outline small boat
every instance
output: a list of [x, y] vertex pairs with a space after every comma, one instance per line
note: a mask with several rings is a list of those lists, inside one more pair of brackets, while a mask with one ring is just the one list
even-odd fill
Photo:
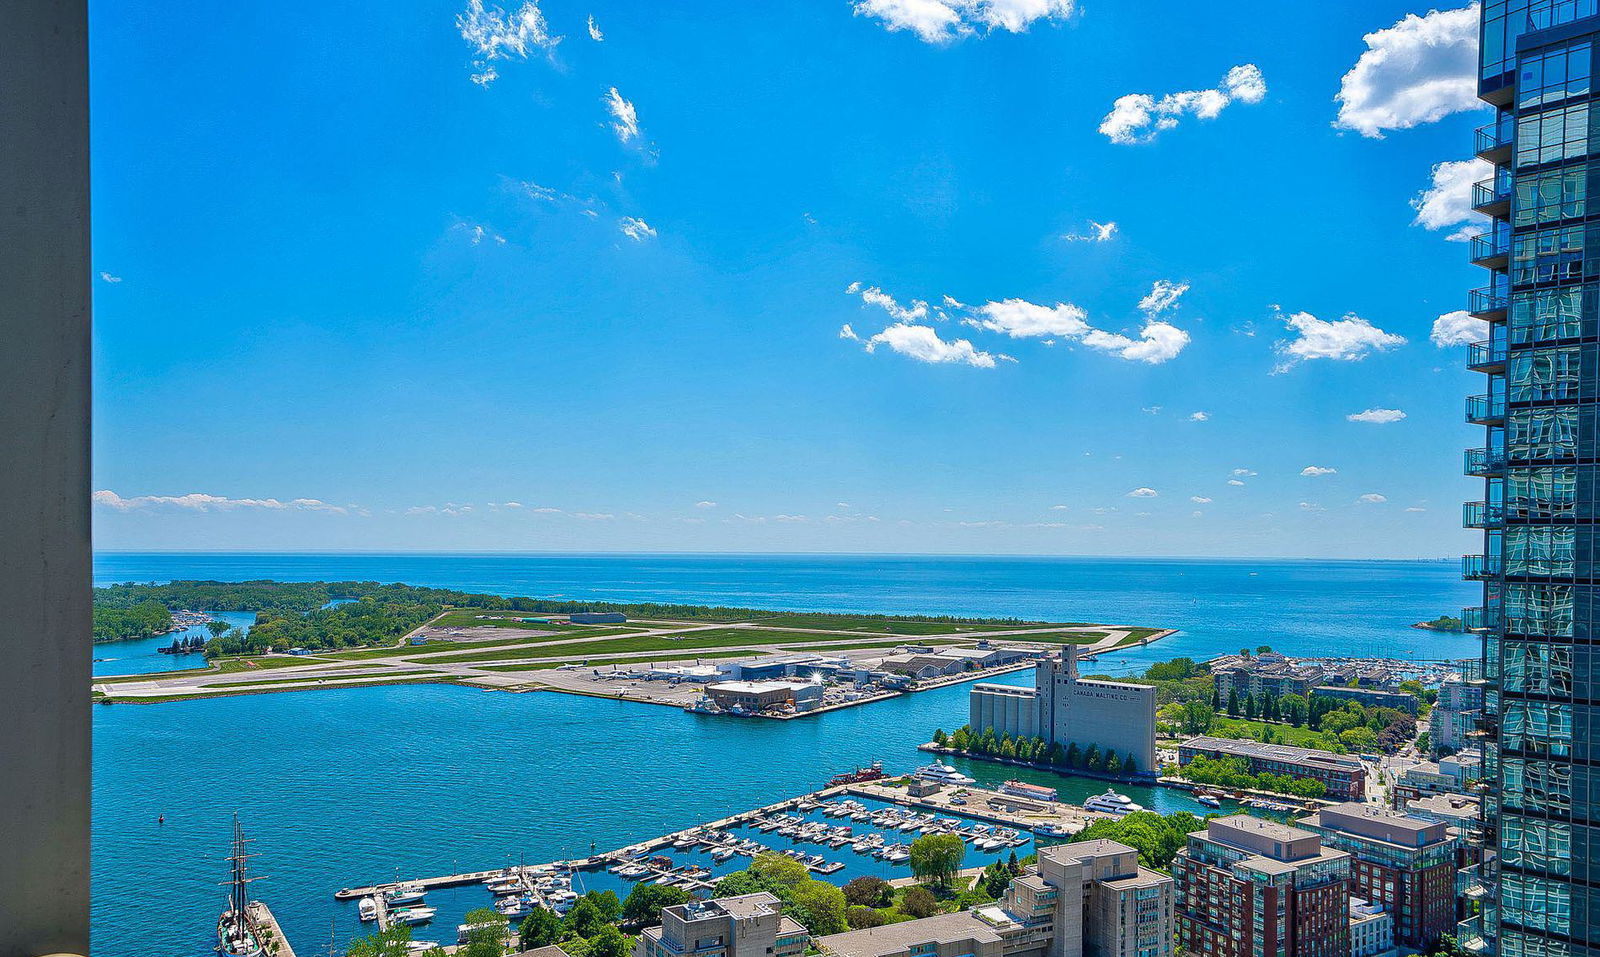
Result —
[[1074, 836], [1074, 832], [1061, 824], [1041, 824], [1033, 827], [1033, 833], [1038, 836], [1050, 838], [1065, 838]]
[[437, 913], [437, 909], [433, 907], [423, 906], [418, 907], [414, 906], [395, 909], [389, 913], [389, 920], [394, 923], [398, 923], [413, 926], [430, 922]]
[[494, 905], [495, 911], [503, 916], [510, 917], [522, 917], [532, 912], [532, 907], [525, 898], [515, 897], [507, 897], [496, 901]]
[[1128, 797], [1116, 792], [1112, 789], [1108, 789], [1105, 793], [1094, 796], [1085, 801], [1083, 806], [1086, 810], [1103, 812], [1118, 816], [1145, 810], [1143, 806], [1138, 804]]
[[385, 902], [391, 906], [398, 906], [418, 903], [424, 900], [425, 894], [425, 888], [419, 884], [403, 884], [390, 889], [384, 892]]
[[1213, 808], [1221, 808], [1221, 801], [1215, 796], [1210, 794], [1201, 794], [1196, 797], [1197, 802], [1205, 806]]
[[977, 783], [974, 778], [962, 774], [949, 765], [937, 761], [914, 771], [912, 776], [928, 782], [946, 784], [971, 785]]
[[713, 861], [719, 863], [724, 862], [733, 857], [736, 852], [732, 848], [726, 847], [722, 847], [711, 852], [711, 857]]
[[373, 897], [362, 897], [358, 904], [358, 911], [359, 919], [364, 922], [370, 922], [376, 920], [377, 916], [377, 903]]

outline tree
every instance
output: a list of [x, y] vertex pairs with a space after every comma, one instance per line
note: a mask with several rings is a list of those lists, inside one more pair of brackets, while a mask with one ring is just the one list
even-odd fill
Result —
[[[560, 915], [545, 907], [535, 907], [531, 913], [523, 919], [519, 929], [519, 942], [523, 950], [530, 950], [558, 943], [564, 931], [563, 922]], [[669, 890], [678, 890], [675, 888], [662, 888]]]
[[219, 638], [230, 630], [232, 626], [226, 621], [219, 619], [212, 619], [207, 621], [205, 627], [213, 638]]
[[675, 906], [688, 902], [694, 896], [685, 889], [649, 883], [641, 883], [636, 885], [623, 903], [622, 920], [631, 927], [644, 927], [660, 925], [661, 920], [660, 913], [663, 907]]
[[408, 945], [412, 938], [411, 931], [408, 926], [397, 924], [381, 932], [352, 941], [346, 953], [346, 957], [406, 957], [410, 952]]
[[789, 902], [792, 915], [804, 925], [814, 937], [844, 932], [848, 929], [845, 898], [840, 888], [825, 881], [807, 879], [791, 889]]
[[1128, 775], [1136, 775], [1141, 771], [1137, 760], [1132, 751], [1125, 753], [1122, 763], [1123, 772]]
[[1253, 694], [1247, 693], [1244, 698], [1243, 704], [1244, 712], [1244, 717], [1248, 720], [1254, 720], [1257, 715], [1257, 704]]
[[1221, 709], [1220, 690], [1213, 681], [1211, 693], [1210, 702], [1213, 712]]
[[1105, 771], [1110, 774], [1117, 774], [1121, 773], [1122, 767], [1121, 762], [1115, 751], [1108, 749], [1105, 760]]
[[1082, 757], [1080, 749], [1077, 743], [1073, 741], [1067, 749], [1065, 755], [1065, 763], [1068, 767], [1077, 768], [1082, 766]]
[[1087, 750], [1084, 760], [1084, 769], [1091, 771], [1098, 771], [1102, 770], [1103, 764], [1103, 760], [1101, 752], [1097, 744], [1091, 744]]
[[588, 939], [587, 957], [628, 957], [631, 949], [631, 941], [614, 925], [606, 924], [594, 936]]
[[1262, 645], [1257, 648], [1257, 654], [1268, 654], [1272, 653], [1272, 648], [1268, 645]]
[[1236, 689], [1230, 688], [1227, 701], [1227, 713], [1231, 715], [1238, 715], [1240, 712], [1240, 700]]
[[932, 737], [932, 741], [936, 746], [943, 747], [948, 746], [948, 738], [943, 730], [936, 728], [933, 733]]
[[841, 889], [848, 904], [869, 907], [879, 907], [886, 906], [892, 902], [893, 888], [886, 880], [871, 876], [862, 876], [851, 880]]
[[971, 734], [968, 727], [964, 726], [955, 731], [951, 737], [950, 743], [953, 748], [959, 751], [967, 751], [971, 743]]
[[906, 890], [899, 909], [905, 913], [916, 918], [923, 918], [932, 916], [939, 911], [938, 901], [934, 894], [926, 888], [921, 886], [914, 886]]
[[762, 881], [774, 888], [791, 888], [809, 879], [809, 871], [805, 865], [786, 856], [772, 852], [762, 852], [753, 859], [749, 871]]
[[586, 939], [595, 935], [601, 927], [608, 923], [597, 904], [586, 897], [579, 899], [565, 916], [564, 924], [569, 934]]
[[964, 858], [966, 847], [964, 840], [957, 834], [928, 834], [918, 838], [911, 844], [909, 862], [912, 871], [919, 880], [945, 886], [953, 879]]
[[464, 922], [472, 928], [467, 932], [465, 943], [455, 952], [457, 957], [502, 957], [508, 933], [508, 921], [491, 908], [480, 908], [467, 912]]
[[851, 929], [863, 929], [881, 926], [887, 922], [887, 917], [872, 907], [858, 905], [849, 907], [846, 914], [847, 923]]

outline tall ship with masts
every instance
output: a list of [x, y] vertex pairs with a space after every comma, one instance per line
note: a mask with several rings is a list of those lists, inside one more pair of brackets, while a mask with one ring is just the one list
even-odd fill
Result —
[[235, 816], [232, 852], [228, 858], [231, 866], [231, 879], [223, 884], [230, 888], [227, 908], [220, 915], [217, 927], [217, 953], [223, 957], [261, 957], [267, 952], [263, 943], [265, 936], [253, 912], [248, 895], [248, 883], [259, 878], [248, 876], [247, 861], [252, 856], [245, 851], [248, 843]]

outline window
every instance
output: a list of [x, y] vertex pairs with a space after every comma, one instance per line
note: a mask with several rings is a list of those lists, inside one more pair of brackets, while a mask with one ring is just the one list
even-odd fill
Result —
[[1590, 91], [1592, 52], [1590, 43], [1582, 42], [1522, 58], [1518, 83], [1518, 105], [1524, 109], [1557, 102], [1575, 96], [1587, 95]]
[[1583, 255], [1587, 228], [1575, 225], [1546, 228], [1516, 236], [1511, 245], [1511, 281], [1518, 284], [1544, 284], [1578, 281], [1583, 278]]
[[1584, 216], [1586, 211], [1587, 171], [1582, 164], [1518, 175], [1516, 179], [1513, 223], [1519, 227]]
[[1518, 353], [1511, 358], [1511, 373], [1509, 378], [1508, 399], [1514, 402], [1528, 402], [1577, 398], [1579, 374], [1579, 350], [1575, 347], [1544, 349]]
[[1521, 116], [1517, 119], [1515, 164], [1519, 167], [1549, 163], [1578, 158], [1588, 153], [1590, 107], [1587, 102]]
[[1581, 312], [1583, 287], [1569, 287], [1560, 289], [1521, 291], [1513, 294], [1510, 306], [1510, 327], [1511, 341], [1518, 345], [1536, 342], [1577, 337], [1581, 331]]

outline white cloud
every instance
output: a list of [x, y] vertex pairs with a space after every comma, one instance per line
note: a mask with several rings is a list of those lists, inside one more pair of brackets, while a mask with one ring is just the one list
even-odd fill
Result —
[[1382, 138], [1384, 131], [1406, 129], [1436, 121], [1453, 113], [1486, 107], [1477, 97], [1479, 6], [1475, 3], [1460, 9], [1432, 10], [1424, 16], [1410, 14], [1391, 26], [1363, 36], [1367, 49], [1343, 78], [1335, 99], [1339, 106], [1335, 127], [1354, 130], [1367, 137]]
[[1158, 280], [1153, 284], [1151, 292], [1139, 301], [1138, 308], [1148, 316], [1153, 316], [1177, 306], [1179, 300], [1190, 288], [1188, 283], [1176, 283], [1166, 280]]
[[594, 521], [610, 521], [616, 518], [615, 514], [611, 513], [575, 512], [574, 517], [581, 520]]
[[103, 271], [98, 274], [103, 282], [114, 284], [122, 282], [122, 278], [105, 271]]
[[975, 308], [978, 318], [968, 320], [969, 324], [1016, 338], [1047, 336], [1078, 338], [1090, 332], [1091, 328], [1086, 321], [1086, 312], [1081, 307], [1068, 303], [1057, 303], [1053, 306], [1045, 306], [1014, 298], [996, 302], [990, 302]]
[[1419, 192], [1409, 203], [1416, 214], [1413, 223], [1431, 231], [1454, 229], [1445, 239], [1463, 243], [1482, 230], [1487, 222], [1486, 218], [1472, 209], [1473, 184], [1493, 175], [1493, 165], [1476, 158], [1463, 161], [1445, 161], [1432, 166], [1430, 174], [1430, 186]]
[[1074, 13], [1076, 0], [858, 0], [853, 6], [854, 15], [879, 19], [890, 32], [911, 31], [925, 42], [937, 44], [946, 43], [975, 34], [979, 31], [986, 33], [999, 29], [1014, 33], [1024, 33], [1034, 21], [1066, 19]]
[[472, 81], [485, 88], [499, 76], [492, 61], [516, 58], [525, 59], [530, 49], [553, 50], [562, 38], [550, 34], [544, 17], [535, 0], [529, 0], [510, 15], [500, 7], [486, 8], [481, 0], [469, 0], [466, 10], [457, 16], [456, 23], [461, 35], [474, 49]]
[[636, 109], [632, 103], [621, 96], [616, 87], [611, 87], [602, 99], [613, 120], [612, 127], [620, 142], [625, 144], [638, 137], [640, 133]]
[[[864, 341], [866, 352], [873, 353], [879, 345], [886, 345], [890, 350], [923, 362], [964, 364], [980, 368], [995, 368], [998, 359], [1010, 360], [1009, 356], [980, 351], [967, 339], [943, 340], [933, 327], [898, 322]], [[860, 340], [847, 324], [839, 334], [843, 338]]]
[[1236, 487], [1243, 487], [1246, 483], [1240, 480], [1236, 479], [1230, 479], [1227, 483], [1228, 485]]
[[1357, 502], [1361, 504], [1381, 504], [1387, 502], [1386, 496], [1378, 493], [1367, 493], [1358, 497]]
[[1208, 504], [1212, 502], [1212, 498], [1196, 495], [1198, 496], [1191, 496], [1190, 501], [1195, 504]]
[[1299, 508], [1305, 511], [1320, 512], [1325, 510], [1320, 504], [1303, 501], [1299, 503]]
[[604, 39], [604, 35], [598, 26], [593, 15], [591, 13], [587, 19], [587, 30], [591, 39], [596, 42], [602, 42]]
[[719, 504], [714, 501], [705, 500], [695, 503], [695, 508], [705, 509], [714, 508]]
[[1147, 414], [1156, 415], [1160, 413], [1163, 407], [1159, 405], [1152, 405], [1154, 406], [1142, 407], [1141, 411]]
[[1295, 338], [1276, 343], [1280, 361], [1274, 372], [1283, 372], [1299, 362], [1317, 359], [1345, 361], [1359, 361], [1372, 352], [1381, 352], [1406, 343], [1403, 337], [1383, 331], [1355, 314], [1348, 314], [1340, 320], [1322, 320], [1308, 313], [1299, 312], [1282, 319]]
[[641, 219], [634, 217], [623, 217], [619, 222], [619, 228], [623, 234], [638, 242], [657, 237], [657, 231]]
[[1375, 408], [1347, 415], [1347, 421], [1353, 422], [1375, 424], [1387, 424], [1396, 422], [1407, 418], [1406, 413], [1397, 409], [1379, 409]]
[[1070, 506], [1063, 504], [1058, 504], [1050, 506], [1050, 510], [1068, 510]]
[[1069, 242], [1081, 242], [1102, 243], [1111, 240], [1117, 233], [1118, 227], [1115, 222], [1101, 223], [1089, 219], [1090, 230], [1083, 233], [1065, 233], [1061, 238]]
[[1184, 115], [1191, 114], [1200, 119], [1215, 119], [1232, 101], [1253, 104], [1263, 101], [1267, 90], [1262, 72], [1254, 64], [1242, 64], [1229, 70], [1218, 88], [1166, 94], [1158, 99], [1149, 94], [1129, 94], [1118, 98], [1099, 126], [1099, 131], [1114, 143], [1126, 145], [1151, 142], [1163, 131], [1176, 127]]
[[284, 500], [273, 498], [258, 499], [234, 498], [203, 493], [190, 493], [174, 496], [151, 495], [124, 497], [111, 490], [99, 490], [92, 494], [93, 504], [124, 512], [147, 509], [169, 508], [200, 512], [244, 510], [295, 511], [310, 511], [346, 514], [351, 508], [331, 504], [317, 499], [303, 498]]
[[1408, 507], [1404, 510], [1409, 513], [1421, 513], [1426, 511], [1426, 509], [1421, 507], [1411, 506], [1413, 507]]
[[1204, 422], [1210, 420], [1210, 413], [1203, 411], [1195, 411], [1189, 417], [1189, 421], [1198, 422]]
[[1180, 354], [1190, 341], [1189, 333], [1166, 322], [1153, 321], [1147, 322], [1140, 332], [1140, 338], [1135, 340], [1123, 335], [1094, 330], [1084, 337], [1082, 341], [1086, 346], [1111, 353], [1125, 359], [1155, 364], [1166, 362]]
[[1462, 309], [1439, 316], [1432, 325], [1430, 339], [1439, 348], [1466, 345], [1489, 337], [1490, 324], [1486, 321], [1473, 317]]
[[910, 307], [901, 306], [896, 300], [875, 286], [863, 288], [862, 283], [856, 282], [846, 289], [847, 294], [859, 294], [864, 302], [881, 308], [895, 321], [904, 323], [922, 320], [929, 316], [929, 308], [926, 302], [913, 299]]
[[1308, 466], [1301, 470], [1300, 475], [1308, 477], [1314, 477], [1337, 474], [1337, 469], [1332, 467]]
[[1236, 468], [1231, 471], [1234, 476], [1252, 477], [1258, 474], [1256, 471], [1246, 468]]
[[1158, 492], [1152, 488], [1146, 487], [1139, 487], [1127, 493], [1127, 497], [1140, 498], [1153, 498], [1158, 496]]

